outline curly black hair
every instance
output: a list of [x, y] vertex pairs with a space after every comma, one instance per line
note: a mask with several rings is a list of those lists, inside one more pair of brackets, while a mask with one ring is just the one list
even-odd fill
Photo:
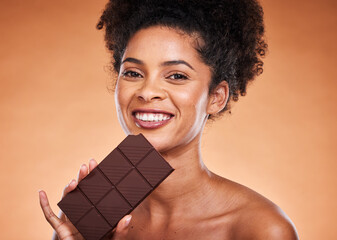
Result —
[[[196, 46], [201, 58], [212, 70], [212, 80], [209, 89], [209, 93], [222, 81], [226, 81], [229, 86], [230, 99], [237, 101], [240, 95], [245, 96], [247, 83], [263, 72], [263, 63], [262, 59], [268, 47], [264, 39], [264, 32], [263, 11], [258, 1], [253, 0], [135, 0], [110, 0], [107, 4], [103, 13], [97, 25], [98, 30], [105, 28], [105, 39], [107, 47], [113, 54], [113, 65], [114, 71], [119, 72], [122, 57], [128, 41], [138, 30], [157, 25], [164, 26], [180, 30], [191, 35], [196, 33], [201, 37], [203, 44]], [[221, 112], [231, 109], [228, 104]]]

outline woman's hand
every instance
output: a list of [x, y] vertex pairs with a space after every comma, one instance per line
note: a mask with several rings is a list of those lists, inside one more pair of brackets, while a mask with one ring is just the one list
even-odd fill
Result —
[[[85, 239], [82, 236], [74, 226], [67, 218], [61, 210], [58, 218], [50, 207], [49, 202], [47, 196], [45, 192], [41, 190], [39, 193], [40, 204], [43, 212], [46, 219], [53, 228], [54, 229], [53, 240], [81, 240]], [[120, 220], [117, 226], [110, 235], [106, 237], [106, 239], [119, 240], [125, 239], [125, 237], [128, 231], [128, 226], [131, 220], [131, 215], [127, 215]], [[62, 198], [70, 192], [75, 189], [77, 185], [84, 177], [88, 175], [88, 168], [84, 163], [80, 168], [77, 179], [77, 181], [74, 179], [65, 187], [63, 193]], [[94, 160], [89, 160], [89, 173], [97, 166], [97, 162]]]

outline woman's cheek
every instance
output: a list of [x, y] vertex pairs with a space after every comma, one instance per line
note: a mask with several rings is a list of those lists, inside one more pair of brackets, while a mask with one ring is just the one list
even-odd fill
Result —
[[179, 99], [179, 101], [178, 102], [182, 104], [185, 108], [192, 110], [197, 111], [198, 108], [202, 108], [205, 104], [207, 100], [207, 92], [202, 90], [203, 88], [200, 86], [191, 86], [193, 87], [188, 87], [186, 88], [182, 91], [176, 91], [175, 94], [175, 99]]
[[[130, 94], [129, 93], [127, 89], [123, 84], [118, 84], [116, 87], [115, 94], [116, 100], [120, 106], [124, 108], [127, 105], [128, 99]], [[126, 109], [122, 109], [124, 110]]]

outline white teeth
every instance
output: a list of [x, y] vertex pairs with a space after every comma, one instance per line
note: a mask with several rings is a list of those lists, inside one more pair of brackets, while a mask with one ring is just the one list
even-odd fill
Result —
[[171, 116], [167, 114], [145, 113], [141, 113], [137, 112], [135, 115], [136, 118], [143, 121], [147, 121], [156, 122], [170, 119], [171, 117]]

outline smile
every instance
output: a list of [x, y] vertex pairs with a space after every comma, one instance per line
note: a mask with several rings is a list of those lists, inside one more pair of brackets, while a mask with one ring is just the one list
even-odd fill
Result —
[[152, 110], [148, 111], [134, 111], [133, 114], [132, 113], [135, 122], [138, 127], [143, 128], [152, 129], [161, 127], [165, 125], [172, 119], [174, 115], [169, 113], [156, 111], [150, 111]]
[[164, 121], [170, 119], [171, 117], [171, 115], [160, 113], [143, 113], [137, 112], [135, 115], [135, 117], [139, 120], [145, 121], [152, 122]]

